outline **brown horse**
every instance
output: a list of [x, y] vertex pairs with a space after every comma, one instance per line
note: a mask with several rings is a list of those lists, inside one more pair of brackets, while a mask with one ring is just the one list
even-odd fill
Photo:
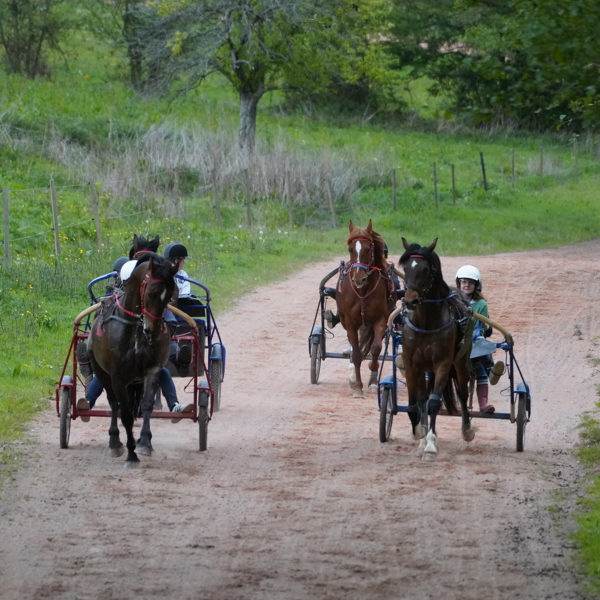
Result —
[[363, 396], [363, 386], [360, 370], [362, 360], [371, 353], [369, 391], [376, 391], [379, 364], [378, 360], [386, 327], [387, 318], [396, 304], [396, 293], [390, 272], [390, 266], [384, 258], [384, 242], [380, 235], [373, 230], [371, 219], [366, 228], [355, 227], [350, 219], [347, 242], [351, 262], [341, 268], [337, 287], [336, 298], [340, 320], [347, 333], [352, 349], [352, 362], [354, 366], [354, 378], [349, 381], [355, 396]]
[[[176, 289], [174, 278], [177, 267], [170, 261], [153, 252], [143, 252], [143, 258], [136, 266], [124, 285], [124, 291], [104, 300], [93, 321], [88, 340], [88, 350], [93, 370], [106, 391], [111, 408], [111, 424], [109, 430], [109, 446], [115, 456], [123, 453], [123, 447], [120, 441], [117, 420], [119, 412], [127, 435], [127, 455], [126, 466], [134, 466], [140, 462], [135, 452], [136, 444], [132, 430], [134, 420], [141, 408], [143, 422], [138, 443], [141, 454], [150, 455], [152, 450], [150, 424], [150, 418], [158, 385], [158, 373], [168, 359], [170, 338], [163, 316], [167, 304], [171, 301]], [[135, 236], [133, 254], [140, 256], [141, 244]]]
[[435, 431], [436, 418], [443, 400], [449, 413], [455, 413], [453, 383], [459, 397], [462, 414], [462, 436], [467, 441], [472, 441], [475, 433], [471, 425], [467, 404], [470, 363], [471, 335], [465, 336], [465, 328], [460, 324], [469, 322], [464, 301], [455, 294], [443, 280], [440, 259], [434, 251], [437, 241], [437, 237], [427, 248], [415, 243], [409, 245], [402, 237], [405, 250], [399, 261], [404, 271], [406, 289], [404, 299], [406, 309], [402, 337], [402, 346], [405, 374], [409, 400], [408, 411], [415, 439], [426, 437], [424, 458], [435, 458], [437, 454], [437, 437]]

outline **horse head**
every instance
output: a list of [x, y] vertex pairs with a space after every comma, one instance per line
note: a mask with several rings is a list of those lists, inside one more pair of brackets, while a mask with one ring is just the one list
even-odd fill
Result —
[[438, 237], [427, 247], [421, 246], [417, 243], [409, 244], [404, 237], [402, 239], [405, 251], [398, 262], [404, 271], [406, 292], [404, 298], [406, 303], [412, 303], [429, 298], [448, 295], [448, 287], [443, 280], [440, 259], [434, 251]]
[[147, 261], [137, 266], [128, 280], [126, 290], [128, 294], [133, 294], [137, 296], [137, 305], [143, 321], [144, 332], [152, 336], [160, 334], [164, 330], [163, 323], [163, 315], [167, 305], [172, 300], [176, 287], [174, 277], [178, 267], [165, 258], [155, 254], [151, 254]]
[[129, 259], [131, 260], [136, 259], [140, 261], [146, 258], [152, 253], [156, 253], [160, 244], [160, 239], [158, 235], [151, 239], [147, 239], [143, 236], [134, 234], [131, 248], [129, 254]]
[[384, 244], [383, 240], [379, 234], [373, 230], [371, 218], [369, 220], [368, 226], [364, 228], [354, 226], [352, 220], [349, 221], [349, 234], [347, 238], [347, 244], [350, 257], [350, 277], [355, 288], [360, 289], [367, 285], [371, 273], [376, 270], [380, 271], [385, 268], [384, 251]]

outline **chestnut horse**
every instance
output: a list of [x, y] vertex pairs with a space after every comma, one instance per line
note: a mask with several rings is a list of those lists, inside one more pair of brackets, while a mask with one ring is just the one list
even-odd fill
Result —
[[405, 250], [399, 261], [404, 271], [405, 285], [404, 305], [406, 309], [402, 337], [402, 349], [409, 402], [408, 410], [414, 438], [426, 438], [423, 458], [436, 458], [438, 449], [435, 430], [436, 418], [443, 400], [449, 413], [455, 413], [453, 382], [459, 398], [462, 414], [462, 438], [469, 442], [474, 438], [475, 432], [471, 425], [467, 403], [470, 368], [471, 335], [465, 336], [465, 328], [460, 324], [469, 322], [465, 302], [444, 283], [439, 257], [434, 251], [437, 241], [437, 237], [427, 248], [415, 243], [409, 245], [402, 237]]
[[370, 391], [376, 391], [379, 365], [378, 361], [386, 329], [387, 319], [396, 302], [396, 292], [390, 272], [391, 267], [384, 258], [384, 242], [380, 235], [374, 231], [370, 219], [367, 227], [355, 227], [350, 219], [347, 241], [350, 263], [341, 267], [336, 294], [336, 299], [340, 320], [347, 334], [352, 350], [352, 362], [354, 366], [354, 377], [349, 381], [355, 396], [363, 396], [363, 385], [360, 372], [361, 362], [371, 353], [369, 368], [371, 372], [368, 385]]
[[143, 249], [139, 239], [135, 235], [132, 255], [143, 256], [124, 284], [124, 290], [104, 300], [93, 321], [88, 340], [88, 350], [93, 370], [106, 391], [111, 409], [111, 422], [109, 430], [109, 446], [115, 456], [123, 454], [123, 446], [120, 441], [117, 420], [119, 414], [127, 435], [127, 455], [126, 466], [135, 466], [140, 462], [135, 452], [136, 444], [132, 430], [134, 420], [141, 408], [143, 422], [138, 443], [140, 452], [149, 456], [152, 450], [151, 441], [150, 418], [158, 385], [158, 373], [168, 360], [170, 337], [163, 317], [166, 306], [171, 301], [176, 288], [174, 276], [178, 268], [170, 261], [151, 251], [139, 252]]

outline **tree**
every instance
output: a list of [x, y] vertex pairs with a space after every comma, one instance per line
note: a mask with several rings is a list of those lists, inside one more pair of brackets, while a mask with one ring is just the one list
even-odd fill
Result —
[[595, 59], [600, 53], [600, 41], [595, 33], [600, 25], [600, 5], [594, 0], [445, 0], [434, 3], [423, 0], [394, 0], [392, 37], [389, 48], [401, 64], [411, 64], [419, 75], [425, 75], [435, 81], [431, 92], [444, 95], [450, 102], [450, 113], [471, 119], [472, 124], [509, 121], [519, 126], [535, 129], [555, 129], [563, 127], [577, 131], [583, 128], [599, 128], [600, 122], [598, 79], [600, 67]]
[[[324, 86], [337, 74], [351, 80], [354, 76], [353, 67], [368, 43], [366, 32], [369, 21], [356, 3], [345, 0], [226, 0], [165, 0], [153, 4], [163, 19], [157, 26], [157, 40], [165, 30], [171, 33], [168, 44], [171, 52], [168, 66], [161, 71], [161, 84], [167, 82], [184, 92], [196, 86], [212, 73], [222, 73], [239, 94], [238, 142], [241, 148], [251, 153], [254, 146], [257, 110], [260, 99], [269, 91], [292, 87], [313, 89]], [[158, 43], [152, 51], [164, 57], [164, 46]], [[368, 0], [365, 5], [381, 4], [381, 0]]]
[[63, 26], [63, 20], [54, 8], [65, 0], [0, 0], [0, 44], [3, 48], [6, 68], [9, 73], [19, 73], [31, 78], [41, 75], [49, 75], [46, 53], [48, 49], [58, 49], [58, 39], [59, 33]]

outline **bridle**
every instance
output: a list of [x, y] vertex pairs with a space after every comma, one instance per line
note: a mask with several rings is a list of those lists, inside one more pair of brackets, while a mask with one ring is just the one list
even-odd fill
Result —
[[157, 321], [163, 319], [162, 312], [160, 315], [156, 315], [150, 312], [144, 305], [144, 299], [147, 287], [149, 282], [163, 282], [163, 280], [151, 277], [147, 272], [139, 287], [141, 312], [140, 313], [136, 313], [127, 309], [120, 304], [119, 298], [116, 293], [113, 295], [117, 306], [123, 313], [136, 319], [141, 319], [145, 315]]
[[[375, 271], [382, 272], [381, 268], [374, 265], [375, 257], [375, 250], [374, 252], [375, 245], [372, 239], [366, 238], [353, 238], [349, 241], [354, 243], [364, 241], [369, 242], [370, 250], [370, 260], [368, 264], [357, 262], [351, 263], [348, 268], [348, 272], [349, 271], [354, 268], [359, 269], [364, 269], [367, 273], [367, 277], [371, 275]], [[359, 258], [360, 249], [357, 253], [357, 258]], [[355, 248], [356, 251], [356, 245]]]
[[[415, 290], [419, 293], [419, 297], [406, 303], [414, 306], [425, 303], [441, 303], [456, 296], [455, 292], [443, 298], [426, 298], [433, 288], [434, 280], [433, 274], [430, 274], [428, 285], [421, 291]], [[428, 262], [425, 256], [421, 254], [412, 254], [408, 257], [422, 259]], [[406, 274], [406, 268], [404, 270]]]
[[[425, 297], [433, 290], [434, 278], [430, 270], [429, 282], [422, 292], [415, 290], [419, 293], [419, 297], [410, 301], [403, 300], [404, 305], [408, 310], [413, 309], [422, 304], [436, 304], [443, 303], [452, 298], [456, 297], [456, 293], [452, 293], [445, 297], [439, 298], [429, 298]], [[404, 322], [409, 328], [418, 333], [429, 334], [439, 333], [449, 328], [454, 324], [453, 318], [436, 329], [422, 329], [413, 324], [408, 315], [405, 315]], [[425, 260], [429, 263], [424, 255], [420, 254], [411, 254], [408, 259], [421, 259]], [[405, 275], [407, 270], [404, 268]]]

